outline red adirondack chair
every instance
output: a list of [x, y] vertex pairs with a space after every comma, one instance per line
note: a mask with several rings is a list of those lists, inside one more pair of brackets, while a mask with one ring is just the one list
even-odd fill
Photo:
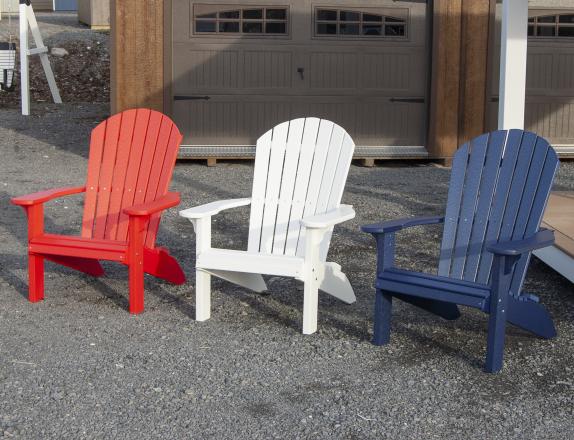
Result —
[[[176, 284], [184, 284], [185, 276], [179, 265], [166, 249], [154, 247], [162, 210], [179, 205], [180, 199], [179, 194], [168, 191], [182, 135], [174, 123], [167, 117], [158, 112], [145, 109], [124, 111], [108, 119], [95, 128], [92, 133], [86, 186], [54, 189], [12, 199], [12, 203], [25, 209], [28, 219], [29, 285], [29, 300], [36, 303], [44, 298], [44, 260], [48, 260], [97, 277], [104, 275], [104, 271], [98, 260], [116, 261], [129, 266], [129, 284], [130, 292], [129, 309], [134, 315], [144, 310], [144, 272]], [[44, 203], [59, 197], [86, 192], [81, 236], [68, 236], [49, 234], [44, 231]]]

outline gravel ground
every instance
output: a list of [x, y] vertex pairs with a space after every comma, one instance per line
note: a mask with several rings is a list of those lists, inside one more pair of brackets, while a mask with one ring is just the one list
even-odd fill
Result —
[[[88, 27], [79, 23], [76, 13], [45, 13], [37, 12], [36, 14], [41, 32], [45, 43], [49, 50], [56, 47], [67, 49], [68, 55], [61, 57], [49, 55], [50, 62], [62, 97], [64, 102], [100, 102], [105, 103], [110, 101], [110, 60], [108, 48], [109, 42], [109, 33], [93, 31]], [[31, 97], [34, 102], [53, 102], [39, 57], [30, 57], [30, 85]], [[0, 22], [0, 41], [12, 41], [18, 45], [18, 19], [16, 14], [11, 21], [5, 15]], [[9, 93], [0, 91], [0, 107], [17, 108], [20, 104], [20, 92], [19, 73], [17, 73], [15, 84], [15, 90]], [[34, 47], [33, 39], [30, 35], [30, 46]], [[15, 70], [19, 72], [19, 60]]]
[[[450, 170], [428, 164], [391, 164], [374, 168], [352, 167], [343, 202], [355, 205], [357, 218], [336, 229], [329, 258], [340, 263], [354, 286], [359, 301], [350, 306], [321, 295], [319, 332], [311, 336], [301, 336], [302, 289], [298, 283], [273, 277], [269, 296], [254, 294], [222, 281], [213, 281], [213, 319], [203, 323], [194, 322], [194, 236], [191, 225], [171, 210], [164, 217], [158, 241], [172, 250], [189, 276], [188, 283], [179, 287], [146, 278], [146, 313], [131, 317], [127, 312], [127, 269], [106, 263], [107, 277], [97, 280], [48, 263], [46, 275], [46, 301], [35, 305], [26, 302], [26, 222], [22, 210], [9, 204], [9, 197], [47, 188], [81, 184], [85, 178], [89, 131], [109, 113], [106, 105], [35, 106], [33, 116], [26, 120], [13, 110], [0, 110], [0, 207], [0, 438], [211, 438], [260, 439], [279, 438], [350, 439], [389, 438], [459, 439], [463, 438], [574, 439], [573, 373], [574, 293], [571, 285], [534, 258], [526, 284], [527, 290], [539, 294], [555, 320], [560, 337], [552, 341], [540, 340], [516, 328], [508, 328], [505, 368], [500, 375], [487, 375], [481, 371], [485, 353], [487, 321], [483, 314], [466, 308], [458, 322], [447, 322], [400, 302], [395, 306], [392, 344], [381, 349], [370, 345], [375, 253], [372, 238], [357, 231], [360, 224], [399, 217], [442, 213]], [[249, 196], [253, 169], [251, 163], [223, 163], [214, 168], [187, 162], [177, 165], [172, 188], [182, 193], [182, 208], [220, 199]], [[399, 261], [402, 267], [434, 270], [441, 229], [416, 229], [400, 236]], [[214, 245], [240, 249], [246, 246], [248, 209], [241, 209], [216, 217]], [[71, 197], [47, 205], [46, 228], [57, 233], [77, 233], [81, 219], [81, 198]], [[563, 163], [556, 188], [574, 190], [574, 163]]]

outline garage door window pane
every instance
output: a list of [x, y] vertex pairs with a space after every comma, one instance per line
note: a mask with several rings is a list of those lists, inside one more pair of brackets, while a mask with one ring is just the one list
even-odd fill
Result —
[[405, 35], [405, 26], [403, 25], [386, 25], [385, 28], [385, 35], [388, 36], [397, 36], [401, 37]]
[[244, 22], [243, 25], [243, 33], [248, 33], [250, 34], [255, 33], [263, 33], [263, 23], [259, 22]]
[[287, 32], [286, 27], [286, 23], [282, 23], [268, 22], [266, 25], [266, 33], [271, 34], [286, 34]]
[[286, 20], [287, 18], [287, 10], [285, 9], [267, 9], [266, 12], [266, 19], [271, 20]]
[[559, 28], [558, 35], [561, 37], [574, 37], [574, 26], [570, 26], [568, 27], [564, 26]]
[[556, 28], [552, 26], [539, 26], [538, 29], [537, 35], [543, 37], [552, 37], [556, 35]]
[[239, 22], [219, 22], [219, 32], [224, 33], [238, 33], [239, 31]]
[[340, 11], [340, 21], [344, 21], [359, 22], [360, 20], [360, 13], [347, 11]]
[[336, 35], [337, 33], [337, 25], [335, 24], [323, 23], [319, 23], [317, 26], [317, 33], [320, 35]]
[[556, 16], [545, 16], [543, 17], [538, 17], [537, 21], [540, 23], [555, 23], [556, 21]]
[[340, 27], [340, 34], [345, 35], [359, 35], [360, 33], [360, 26], [357, 22], [357, 24], [341, 24]]
[[322, 21], [337, 21], [337, 11], [331, 10], [318, 10], [317, 13], [317, 20]]
[[219, 18], [222, 19], [239, 19], [240, 17], [240, 11], [238, 10], [234, 11], [225, 11], [219, 12]]
[[383, 27], [380, 25], [363, 25], [363, 35], [366, 36], [382, 36], [382, 31]]
[[216, 19], [217, 17], [217, 13], [207, 13], [209, 14], [205, 14], [197, 15], [196, 18], [201, 19]]
[[366, 22], [376, 22], [380, 23], [383, 21], [383, 17], [382, 15], [368, 14], [363, 14], [363, 21]]
[[207, 33], [215, 33], [216, 31], [216, 22], [214, 21], [196, 21], [196, 32]]
[[261, 9], [245, 9], [247, 10], [243, 10], [243, 19], [257, 19], [261, 20], [263, 17], [263, 10]]

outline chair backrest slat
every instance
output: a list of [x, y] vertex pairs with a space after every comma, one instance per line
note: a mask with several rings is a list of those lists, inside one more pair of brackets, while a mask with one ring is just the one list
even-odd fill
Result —
[[[323, 181], [323, 177], [327, 161], [335, 124], [329, 121], [322, 120], [320, 124], [317, 140], [315, 145], [315, 149], [305, 202], [304, 212], [302, 218], [309, 217], [321, 212], [317, 210], [318, 199]], [[297, 246], [296, 255], [300, 256], [304, 255], [305, 245], [305, 230], [301, 229]], [[309, 147], [305, 145], [303, 148]]]
[[299, 161], [305, 126], [305, 119], [299, 119], [290, 123], [284, 163], [283, 172], [279, 197], [279, 203], [273, 245], [273, 254], [283, 254], [285, 251], [290, 218], [293, 207], [295, 186], [299, 169]]
[[261, 227], [263, 219], [267, 181], [269, 165], [269, 161], [271, 154], [271, 150], [272, 130], [262, 136], [257, 142], [254, 177], [253, 184], [251, 210], [248, 245], [248, 250], [255, 251], [259, 251], [261, 239]]
[[[92, 134], [82, 232], [82, 237], [123, 241], [127, 240], [129, 218], [122, 212], [125, 208], [154, 200], [167, 192], [175, 164], [178, 148], [182, 138], [180, 132], [172, 121], [161, 113], [145, 109], [125, 111], [110, 118], [95, 128]], [[146, 245], [153, 247], [159, 223], [159, 214], [149, 222], [146, 234]]]
[[127, 171], [127, 167], [130, 160], [131, 146], [135, 128], [136, 118], [136, 112], [126, 112], [122, 117], [122, 128], [119, 135], [115, 168], [118, 170], [114, 173], [109, 208], [109, 215], [107, 216], [106, 229], [107, 233], [112, 236], [116, 237], [120, 218], [120, 213], [126, 180]]
[[480, 215], [476, 210], [479, 194], [489, 138], [487, 134], [473, 140], [470, 146], [471, 152], [468, 163], [465, 182], [460, 207], [458, 226], [456, 231], [454, 248], [451, 265], [450, 276], [461, 279], [463, 274], [467, 257], [467, 250], [470, 244], [470, 240], [475, 218]]
[[265, 197], [265, 204], [262, 222], [261, 233], [260, 251], [264, 253], [272, 253], [279, 201], [280, 192], [283, 175], [283, 169], [287, 143], [289, 132], [289, 122], [278, 125], [273, 131], [273, 135], [271, 141], [271, 151], [269, 164], [267, 172], [267, 177]]
[[[298, 219], [303, 218], [308, 185], [313, 164], [314, 148], [302, 147], [305, 146], [314, 145], [317, 141], [321, 120], [314, 118], [309, 118], [304, 121], [304, 131], [302, 141], [299, 150], [299, 164], [297, 169], [293, 200], [291, 207], [290, 219]], [[296, 253], [301, 231], [300, 225], [295, 221], [290, 221], [288, 226], [285, 249], [285, 255], [294, 256]]]
[[490, 135], [490, 146], [487, 150], [485, 163], [479, 191], [479, 196], [476, 208], [476, 214], [473, 224], [468, 249], [468, 255], [464, 269], [463, 279], [475, 279], [477, 273], [485, 238], [491, 212], [496, 185], [500, 170], [499, 166], [501, 162], [504, 149], [506, 134], [505, 132], [495, 132]]
[[[526, 133], [520, 130], [495, 132], [478, 138], [463, 146], [455, 155], [449, 193], [438, 275], [488, 284], [494, 255], [486, 250], [486, 244], [512, 240], [519, 240], [538, 232], [558, 163], [557, 155], [545, 140], [532, 133]], [[513, 276], [512, 293], [518, 294], [523, 282], [530, 255], [524, 255], [516, 266]]]
[[[261, 137], [258, 141], [250, 223], [249, 251], [284, 255], [302, 255], [304, 251], [304, 235], [299, 223], [302, 218], [326, 212], [339, 206], [352, 157], [354, 145], [348, 134], [340, 127], [331, 122], [314, 118], [308, 118], [287, 122], [279, 125]], [[328, 249], [328, 238], [321, 248]]]

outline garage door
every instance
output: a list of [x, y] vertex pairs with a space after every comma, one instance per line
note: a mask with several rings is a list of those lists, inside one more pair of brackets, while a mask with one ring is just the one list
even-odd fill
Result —
[[[526, 117], [526, 127], [550, 140], [562, 154], [574, 154], [574, 9], [531, 9], [529, 13], [529, 40], [527, 78]], [[497, 105], [499, 76], [500, 46], [498, 45], [495, 62], [496, 68], [493, 75], [490, 121], [492, 127], [496, 128], [498, 111]]]
[[308, 0], [256, 2], [247, 3], [214, 1], [201, 3], [185, 0], [173, 0], [173, 117], [185, 133], [184, 145], [200, 146], [234, 154], [251, 151], [257, 137], [279, 122], [292, 118], [311, 115], [331, 119], [345, 127], [364, 151], [379, 154], [424, 154], [427, 113], [426, 97], [428, 68], [426, 2], [388, 0], [332, 1], [323, 6]]

